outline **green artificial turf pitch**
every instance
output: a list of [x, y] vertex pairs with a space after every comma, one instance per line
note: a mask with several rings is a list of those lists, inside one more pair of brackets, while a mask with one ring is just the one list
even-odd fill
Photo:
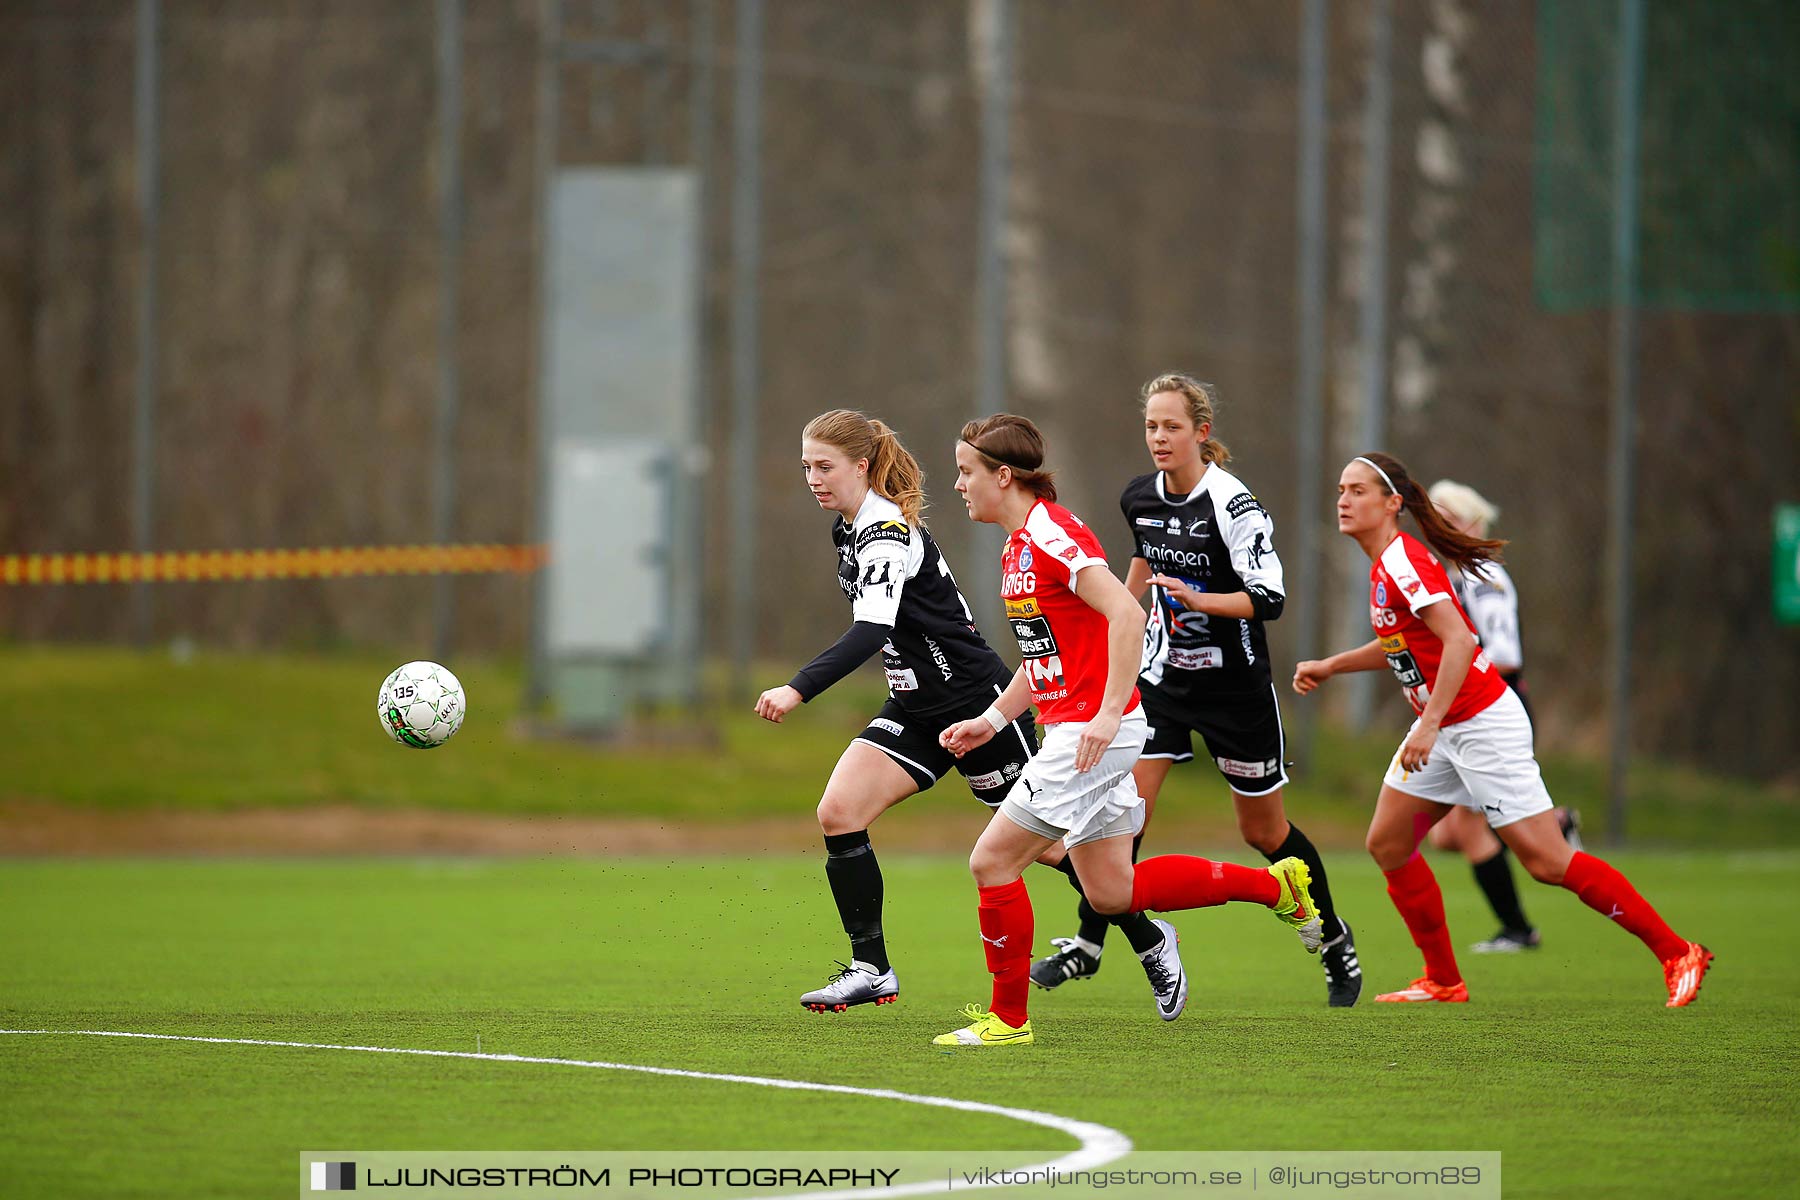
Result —
[[[817, 1017], [796, 1004], [845, 953], [819, 862], [811, 858], [0, 862], [0, 910], [7, 914], [0, 1028], [125, 1031], [470, 1051], [595, 1060], [837, 1083], [999, 1103], [1112, 1125], [1145, 1150], [1500, 1150], [1508, 1196], [1778, 1195], [1796, 1174], [1795, 1001], [1800, 975], [1786, 902], [1800, 882], [1800, 856], [1771, 854], [1625, 855], [1617, 861], [1681, 931], [1709, 942], [1720, 958], [1696, 1006], [1666, 1011], [1660, 969], [1640, 944], [1559, 890], [1523, 883], [1545, 947], [1514, 957], [1462, 957], [1474, 1000], [1469, 1006], [1373, 1005], [1367, 999], [1416, 975], [1416, 956], [1367, 859], [1342, 852], [1329, 858], [1341, 907], [1356, 926], [1368, 986], [1357, 1010], [1327, 1010], [1320, 970], [1279, 923], [1248, 905], [1174, 915], [1193, 989], [1187, 1013], [1173, 1025], [1157, 1021], [1141, 971], [1120, 941], [1097, 978], [1033, 996], [1035, 1046], [947, 1052], [928, 1043], [988, 992], [967, 871], [956, 858], [889, 856], [887, 926], [903, 992], [899, 1004]], [[1062, 1135], [1007, 1119], [852, 1097], [556, 1066], [251, 1046], [0, 1035], [0, 1195], [130, 1196], [288, 1194], [299, 1150], [330, 1147], [398, 1150], [1071, 1149]], [[1461, 863], [1436, 859], [1459, 944], [1487, 935], [1491, 925]], [[1061, 877], [1034, 867], [1038, 950], [1071, 927], [1072, 894]]]

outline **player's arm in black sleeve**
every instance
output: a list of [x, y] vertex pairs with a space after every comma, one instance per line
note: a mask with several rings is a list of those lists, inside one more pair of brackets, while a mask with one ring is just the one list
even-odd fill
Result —
[[809, 701], [843, 678], [874, 655], [892, 634], [892, 627], [861, 620], [854, 622], [839, 639], [798, 671], [790, 681], [790, 686], [800, 693], [803, 701]]

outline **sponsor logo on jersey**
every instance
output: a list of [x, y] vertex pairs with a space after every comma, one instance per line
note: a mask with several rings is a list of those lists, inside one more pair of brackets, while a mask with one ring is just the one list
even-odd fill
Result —
[[1210, 635], [1210, 614], [1198, 610], [1181, 608], [1172, 601], [1168, 606], [1172, 614], [1168, 620], [1172, 635], [1187, 639], [1204, 639]]
[[1408, 644], [1404, 634], [1395, 633], [1390, 635], [1384, 636], [1380, 639], [1380, 646], [1385, 653], [1394, 654], [1405, 650]]
[[1207, 517], [1192, 517], [1185, 521], [1178, 517], [1170, 517], [1166, 524], [1166, 532], [1172, 537], [1184, 537], [1194, 539], [1205, 539], [1208, 535], [1210, 523]]
[[1018, 559], [1018, 567], [1020, 571], [1029, 571], [1033, 563], [1033, 555], [1031, 547], [1027, 546], [1021, 549]]
[[1378, 631], [1383, 628], [1393, 627], [1398, 624], [1398, 618], [1394, 610], [1388, 608], [1371, 606], [1370, 611], [1370, 619], [1372, 627]]
[[1255, 534], [1253, 543], [1248, 552], [1251, 568], [1256, 569], [1261, 567], [1263, 558], [1273, 552], [1271, 547], [1267, 544], [1265, 533], [1259, 530]]
[[1180, 550], [1156, 544], [1146, 545], [1144, 556], [1151, 564], [1159, 569], [1175, 567], [1210, 571], [1210, 558], [1204, 551]]
[[875, 718], [869, 722], [870, 726], [896, 736], [902, 735], [904, 727], [901, 723], [885, 718]]
[[1029, 596], [1037, 591], [1037, 583], [1034, 571], [1012, 571], [1005, 574], [1002, 581], [1002, 597]]
[[859, 590], [864, 590], [886, 584], [888, 596], [893, 596], [893, 564], [891, 560], [883, 558], [868, 563], [864, 568], [858, 584]]
[[1040, 616], [1032, 619], [1008, 618], [1019, 645], [1022, 656], [1027, 660], [1060, 653], [1046, 617]]
[[1080, 556], [1081, 552], [1078, 546], [1071, 544], [1059, 553], [1059, 557], [1067, 561], [1072, 562]]
[[952, 679], [953, 673], [947, 656], [935, 639], [925, 634], [924, 639], [928, 652], [931, 656], [933, 662], [937, 666], [944, 681], [948, 682]]
[[891, 542], [909, 546], [911, 539], [911, 530], [904, 522], [888, 520], [867, 527], [857, 532], [854, 541], [855, 548], [861, 550], [876, 542]]
[[1191, 670], [1218, 668], [1224, 665], [1222, 650], [1210, 646], [1194, 648], [1171, 647], [1168, 654], [1168, 666], [1173, 668]]
[[967, 782], [970, 788], [978, 790], [986, 790], [1001, 786], [1006, 782], [1004, 777], [1000, 771], [995, 771], [976, 776], [968, 776]]
[[[1026, 657], [1022, 663], [1028, 684], [1034, 692], [1045, 698], [1059, 698], [1067, 693], [1063, 686], [1063, 667], [1059, 655], [1053, 654], [1045, 657]], [[1062, 690], [1050, 692], [1054, 687]]]
[[1385, 607], [1388, 602], [1388, 596], [1385, 582], [1377, 580], [1374, 591], [1374, 598], [1376, 605]]
[[1413, 596], [1421, 590], [1422, 584], [1418, 578], [1414, 577], [1408, 577], [1401, 581], [1401, 586], [1404, 593], [1409, 596]]
[[1227, 504], [1227, 513], [1233, 518], [1239, 518], [1251, 511], [1260, 512], [1266, 512], [1252, 493], [1245, 492], [1233, 497]]
[[1021, 764], [1014, 762], [1007, 762], [1002, 769], [1002, 773], [1005, 779], [1010, 780], [1015, 779], [1020, 773], [1022, 769]]
[[1006, 614], [1010, 618], [1018, 617], [1029, 618], [1043, 615], [1035, 597], [1027, 596], [1022, 598], [1009, 599], [1005, 601]]
[[1258, 779], [1277, 774], [1279, 770], [1279, 762], [1273, 759], [1260, 762], [1253, 762], [1222, 757], [1218, 757], [1214, 759], [1222, 773], [1236, 778]]
[[887, 684], [892, 692], [918, 690], [919, 685], [915, 671], [910, 668], [903, 668], [897, 669], [891, 668], [886, 671]]
[[1142, 527], [1155, 528], [1160, 529], [1164, 528], [1164, 523], [1162, 520], [1153, 518], [1140, 517], [1135, 519], [1135, 525]]

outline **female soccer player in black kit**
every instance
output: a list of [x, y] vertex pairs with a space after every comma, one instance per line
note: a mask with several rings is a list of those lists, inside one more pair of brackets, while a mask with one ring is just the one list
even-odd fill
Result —
[[[1194, 758], [1192, 735], [1198, 733], [1232, 794], [1239, 829], [1246, 842], [1273, 862], [1296, 856], [1308, 866], [1326, 942], [1321, 952], [1331, 1007], [1352, 1007], [1360, 994], [1362, 978], [1349, 926], [1335, 912], [1324, 865], [1309, 838], [1288, 820], [1282, 805], [1285, 743], [1263, 624], [1280, 616], [1285, 597], [1281, 565], [1272, 545], [1273, 523], [1255, 496], [1222, 466], [1230, 457], [1225, 445], [1211, 437], [1215, 403], [1210, 387], [1183, 374], [1162, 374], [1141, 388], [1146, 443], [1156, 470], [1129, 481], [1120, 502], [1136, 544], [1125, 585], [1134, 596], [1152, 595], [1138, 685], [1151, 732], [1133, 775], [1149, 816], [1171, 766]], [[1032, 980], [1044, 989], [1097, 973], [1108, 921], [1083, 900], [1077, 937], [1052, 940], [1059, 951], [1033, 964]]]
[[889, 427], [856, 411], [837, 410], [815, 417], [803, 430], [801, 464], [810, 490], [821, 508], [838, 516], [832, 527], [839, 585], [852, 605], [852, 624], [842, 636], [781, 686], [762, 692], [756, 713], [775, 724], [880, 651], [890, 692], [887, 702], [839, 758], [816, 810], [827, 850], [826, 874], [851, 946], [851, 961], [824, 986], [800, 997], [808, 1010], [840, 1012], [856, 1004], [893, 1002], [900, 991], [883, 939], [883, 881], [867, 829], [885, 810], [935, 783], [955, 765], [977, 797], [992, 809], [1002, 801], [1037, 747], [1035, 728], [1029, 710], [978, 751], [958, 760], [937, 743], [941, 729], [984, 712], [1010, 681], [1013, 673], [983, 638], [934, 540], [919, 518], [924, 502], [921, 468]]

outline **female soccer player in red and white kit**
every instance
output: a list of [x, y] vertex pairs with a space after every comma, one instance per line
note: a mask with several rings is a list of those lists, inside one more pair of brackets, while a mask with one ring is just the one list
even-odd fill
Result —
[[[1561, 886], [1641, 939], [1663, 965], [1669, 1008], [1692, 1003], [1714, 956], [1702, 945], [1677, 936], [1623, 874], [1599, 858], [1571, 848], [1562, 835], [1533, 753], [1531, 724], [1520, 701], [1478, 646], [1471, 623], [1456, 601], [1446, 573], [1432, 549], [1466, 572], [1496, 558], [1504, 542], [1470, 536], [1451, 526], [1397, 459], [1371, 452], [1350, 461], [1339, 478], [1337, 509], [1338, 530], [1356, 541], [1371, 560], [1370, 615], [1376, 639], [1356, 649], [1297, 665], [1292, 686], [1303, 696], [1337, 673], [1391, 667], [1418, 715], [1388, 769], [1367, 838], [1368, 849], [1387, 877], [1388, 892], [1425, 959], [1425, 974], [1403, 990], [1376, 996], [1377, 1002], [1466, 1001], [1469, 993], [1455, 961], [1437, 881], [1417, 848], [1429, 829], [1457, 805], [1478, 809], [1534, 879]], [[1399, 514], [1411, 512], [1423, 535], [1423, 542], [1399, 530]]]
[[[1101, 913], [1168, 911], [1245, 901], [1268, 906], [1317, 953], [1323, 929], [1307, 888], [1308, 870], [1297, 857], [1260, 869], [1172, 854], [1132, 866], [1132, 838], [1142, 826], [1144, 806], [1130, 775], [1148, 734], [1135, 685], [1144, 612], [1108, 567], [1098, 540], [1080, 519], [1057, 504], [1040, 431], [1026, 418], [1002, 413], [966, 424], [956, 447], [957, 483], [973, 520], [1001, 525], [1010, 533], [1003, 554], [1002, 595], [1023, 662], [1004, 692], [984, 714], [944, 729], [940, 743], [958, 757], [974, 751], [1035, 704], [1046, 731], [1042, 744], [979, 838], [969, 861], [979, 889], [979, 927], [993, 981], [991, 1004], [964, 1009], [972, 1024], [935, 1038], [935, 1044], [980, 1046], [1029, 1043], [1033, 1038], [1027, 1011], [1034, 917], [1021, 872], [1061, 841], [1089, 901]], [[1171, 985], [1170, 1001], [1178, 1011], [1187, 990], [1171, 930], [1162, 922], [1165, 938], [1155, 951]]]

